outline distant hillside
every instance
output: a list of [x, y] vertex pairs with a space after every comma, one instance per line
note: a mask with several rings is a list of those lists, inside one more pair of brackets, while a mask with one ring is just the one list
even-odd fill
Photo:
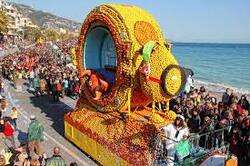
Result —
[[54, 15], [50, 13], [45, 12], [34, 9], [32, 7], [25, 5], [20, 4], [12, 3], [14, 7], [16, 7], [19, 12], [25, 17], [29, 17], [33, 22], [35, 24], [41, 27], [57, 29], [62, 28], [68, 30], [72, 32], [77, 31], [80, 29], [81, 24], [77, 22], [67, 19]]

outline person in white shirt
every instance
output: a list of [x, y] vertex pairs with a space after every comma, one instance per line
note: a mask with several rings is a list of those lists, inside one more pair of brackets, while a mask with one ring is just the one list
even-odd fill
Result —
[[194, 87], [193, 82], [192, 76], [190, 74], [187, 78], [187, 79], [184, 90], [187, 94], [188, 93], [192, 90], [190, 89]]
[[162, 127], [161, 131], [163, 136], [165, 139], [167, 154], [167, 166], [173, 166], [174, 164], [175, 154], [176, 152], [175, 147], [178, 142], [182, 139], [184, 139], [188, 137], [189, 136], [189, 132], [188, 128], [184, 125], [185, 121], [184, 117], [181, 115], [177, 115], [177, 116], [174, 122], [163, 127]]
[[35, 77], [35, 74], [33, 70], [31, 70], [29, 77], [29, 84], [30, 88], [33, 88], [32, 83], [33, 85], [33, 81]]

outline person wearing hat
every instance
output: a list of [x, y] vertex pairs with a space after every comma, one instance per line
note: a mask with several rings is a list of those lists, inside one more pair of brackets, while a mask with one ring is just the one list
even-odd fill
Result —
[[174, 122], [163, 127], [162, 127], [161, 131], [163, 136], [164, 139], [165, 137], [165, 141], [167, 153], [167, 165], [169, 166], [173, 166], [174, 164], [174, 160], [176, 151], [175, 148], [176, 144], [181, 140], [188, 137], [189, 135], [189, 131], [187, 127], [185, 125], [185, 118], [181, 115], [178, 114]]
[[39, 156], [43, 155], [42, 154], [41, 142], [44, 141], [44, 136], [43, 131], [44, 133], [44, 128], [42, 124], [38, 121], [34, 115], [31, 115], [30, 117], [31, 123], [29, 124], [28, 133], [28, 144], [29, 156], [33, 158]]
[[6, 163], [4, 155], [1, 154], [0, 157], [0, 166], [5, 166], [5, 162]]

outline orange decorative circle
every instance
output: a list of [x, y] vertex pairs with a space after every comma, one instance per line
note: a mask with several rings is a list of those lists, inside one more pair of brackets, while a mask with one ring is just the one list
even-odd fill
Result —
[[148, 41], [152, 40], [155, 41], [159, 41], [159, 37], [157, 32], [155, 28], [149, 23], [144, 21], [137, 21], [134, 26], [134, 34], [137, 40], [141, 45], [145, 45]]

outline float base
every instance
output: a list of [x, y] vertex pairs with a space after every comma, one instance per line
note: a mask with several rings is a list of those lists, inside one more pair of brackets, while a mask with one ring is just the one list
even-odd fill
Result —
[[105, 166], [122, 165], [134, 165], [141, 166], [152, 165], [153, 161], [154, 148], [156, 135], [159, 127], [170, 123], [172, 122], [159, 115], [164, 121], [157, 125], [153, 123], [149, 120], [152, 114], [152, 110], [148, 108], [143, 108], [131, 111], [131, 116], [125, 120], [122, 120], [119, 112], [105, 113], [98, 112], [95, 108], [89, 106], [89, 104], [85, 99], [80, 99], [77, 104], [75, 110], [65, 115], [64, 121], [65, 129], [65, 136], [77, 146], [88, 154], [101, 164]]

